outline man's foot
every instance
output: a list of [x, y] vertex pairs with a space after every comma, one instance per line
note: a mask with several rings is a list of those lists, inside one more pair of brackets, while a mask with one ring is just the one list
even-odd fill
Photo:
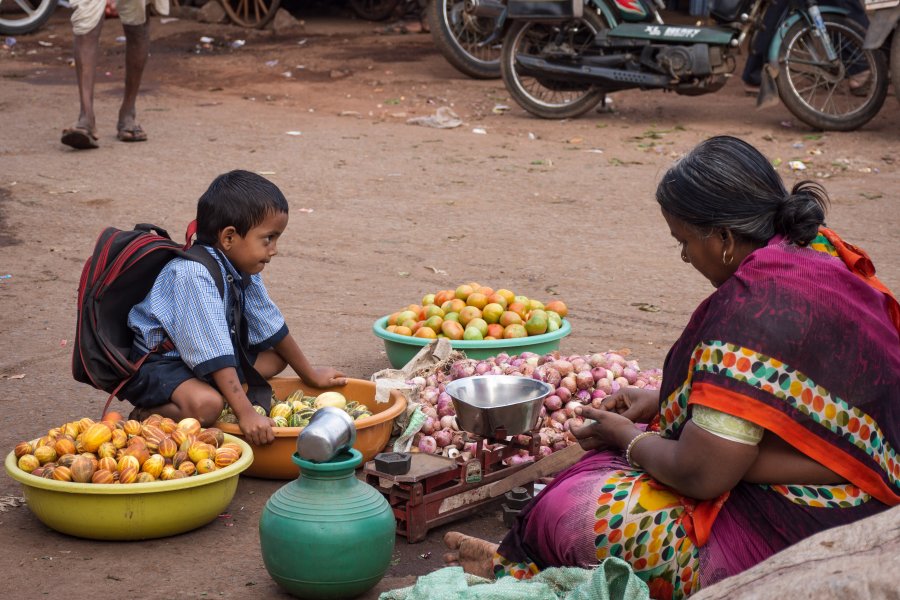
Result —
[[86, 127], [79, 125], [74, 126], [63, 130], [61, 138], [61, 143], [70, 147], [81, 150], [98, 148], [97, 140], [98, 138], [94, 132]]
[[868, 94], [868, 90], [871, 80], [871, 71], [867, 69], [863, 71], [850, 76], [848, 79], [848, 84], [851, 94], [858, 96], [864, 96]]
[[117, 136], [117, 140], [125, 142], [141, 142], [145, 141], [149, 138], [140, 125], [136, 124], [132, 124], [129, 126], [122, 126], [118, 127]]
[[443, 541], [450, 551], [443, 556], [444, 563], [448, 566], [462, 566], [465, 572], [489, 579], [494, 579], [493, 568], [493, 559], [499, 544], [493, 544], [485, 540], [465, 535], [459, 532], [452, 531], [445, 534]]

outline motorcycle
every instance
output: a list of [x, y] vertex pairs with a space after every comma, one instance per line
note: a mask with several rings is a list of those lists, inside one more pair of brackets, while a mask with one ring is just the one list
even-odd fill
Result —
[[500, 67], [501, 43], [507, 24], [506, 16], [507, 8], [506, 0], [429, 0], [426, 9], [426, 16], [435, 46], [452, 66], [467, 76], [478, 79], [495, 79], [501, 76]]
[[59, 0], [0, 0], [0, 35], [19, 35], [29, 33], [41, 27], [50, 17], [56, 8]]
[[[723, 87], [735, 69], [735, 58], [743, 42], [758, 32], [766, 10], [774, 0], [715, 0], [709, 9], [716, 26], [667, 25], [659, 14], [663, 0], [509, 0], [507, 18], [513, 21], [502, 42], [501, 74], [508, 92], [526, 111], [543, 118], [574, 118], [593, 108], [610, 92], [631, 89], [660, 89], [690, 96], [716, 92]], [[846, 131], [857, 129], [875, 116], [885, 100], [888, 82], [887, 62], [881, 50], [864, 50], [865, 28], [846, 17], [847, 9], [817, 4], [817, 0], [787, 0], [768, 52], [757, 103], [762, 108], [780, 100], [800, 120], [816, 129]]]
[[900, 0], [865, 0], [865, 7], [870, 17], [870, 21], [863, 47], [868, 50], [875, 50], [883, 47], [890, 36], [892, 36], [889, 59], [891, 78], [894, 84], [894, 95], [900, 102], [900, 25]]

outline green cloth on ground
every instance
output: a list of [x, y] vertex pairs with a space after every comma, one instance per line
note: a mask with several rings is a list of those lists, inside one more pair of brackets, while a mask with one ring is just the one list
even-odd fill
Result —
[[563, 568], [547, 568], [528, 580], [517, 580], [512, 577], [506, 577], [493, 581], [464, 573], [462, 567], [447, 567], [426, 575], [419, 577], [415, 585], [382, 593], [378, 600], [649, 600], [649, 591], [646, 583], [635, 575], [628, 563], [615, 557], [609, 557], [592, 570], [569, 567]]

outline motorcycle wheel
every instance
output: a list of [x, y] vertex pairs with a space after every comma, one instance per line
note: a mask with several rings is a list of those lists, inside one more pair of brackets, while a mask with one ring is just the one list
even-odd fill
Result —
[[[841, 64], [835, 68], [818, 66], [827, 62], [824, 48], [816, 36], [814, 27], [802, 20], [794, 24], [785, 35], [778, 59], [780, 70], [776, 82], [780, 97], [786, 106], [797, 118], [814, 128], [822, 130], [849, 131], [857, 129], [873, 118], [884, 104], [887, 88], [887, 67], [884, 55], [880, 50], [863, 50], [865, 30], [855, 22], [841, 16], [823, 15], [827, 34], [838, 53]], [[855, 91], [850, 88], [851, 69], [856, 73], [868, 70], [870, 74], [866, 83]]]
[[262, 29], [266, 25], [274, 18], [282, 0], [236, 0], [223, 0], [222, 5], [231, 22], [242, 27]]
[[890, 62], [891, 76], [894, 86], [894, 95], [898, 102], [900, 102], [900, 28], [895, 28], [893, 35]]
[[500, 77], [500, 65], [501, 43], [497, 40], [489, 46], [480, 46], [493, 32], [496, 25], [496, 19], [475, 17], [466, 13], [464, 9], [465, 0], [429, 0], [427, 8], [427, 19], [435, 46], [450, 64], [465, 75], [477, 79], [495, 79]]
[[518, 104], [535, 116], [550, 119], [574, 118], [583, 114], [597, 105], [605, 97], [605, 90], [589, 84], [544, 79], [526, 75], [517, 64], [516, 55], [521, 54], [539, 56], [546, 55], [550, 49], [557, 56], [564, 50], [574, 61], [585, 48], [591, 47], [597, 33], [608, 26], [594, 10], [586, 7], [583, 19], [564, 22], [539, 22], [524, 20], [516, 20], [503, 39], [501, 61], [501, 74], [507, 90]]
[[29, 33], [38, 29], [50, 18], [57, 6], [59, 0], [0, 0], [0, 35], [19, 35]]
[[360, 18], [371, 21], [382, 21], [387, 19], [392, 15], [399, 4], [401, 0], [350, 0], [350, 6], [354, 13]]

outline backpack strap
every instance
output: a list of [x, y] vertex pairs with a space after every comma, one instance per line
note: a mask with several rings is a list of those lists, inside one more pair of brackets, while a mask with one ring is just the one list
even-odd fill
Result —
[[[240, 367], [248, 386], [247, 395], [251, 403], [263, 407], [268, 412], [271, 402], [272, 390], [270, 385], [257, 371], [250, 360], [243, 343], [248, 337], [248, 328], [243, 318], [242, 303], [237, 300], [243, 297], [233, 277], [229, 274], [223, 279], [222, 272], [217, 260], [201, 245], [193, 245], [185, 251], [189, 258], [206, 266], [215, 280], [220, 296], [224, 298], [224, 285], [229, 285], [231, 296], [235, 300], [232, 304], [232, 321], [234, 325], [233, 338], [234, 345]], [[242, 278], [247, 276], [242, 273]]]

